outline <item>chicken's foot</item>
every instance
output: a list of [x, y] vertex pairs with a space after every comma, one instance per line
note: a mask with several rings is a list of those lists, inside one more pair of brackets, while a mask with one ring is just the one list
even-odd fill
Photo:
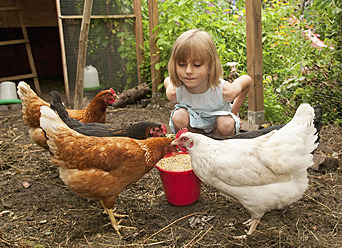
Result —
[[232, 237], [235, 239], [245, 239], [248, 237], [246, 236], [252, 235], [254, 231], [255, 231], [257, 227], [260, 222], [260, 219], [252, 219], [252, 218], [244, 222], [243, 223], [243, 224], [250, 227], [246, 235], [236, 236]]
[[108, 214], [111, 221], [111, 223], [113, 227], [116, 231], [120, 238], [122, 237], [121, 233], [118, 231], [122, 228], [134, 228], [136, 227], [131, 227], [119, 225], [121, 221], [121, 220], [117, 222], [115, 218], [116, 217], [121, 217], [119, 216], [127, 217], [124, 215], [119, 215], [114, 213], [112, 209], [108, 209], [108, 207], [106, 210]]
[[243, 222], [243, 225], [250, 226], [252, 223], [252, 219], [248, 219], [247, 221]]
[[252, 235], [252, 234], [256, 229], [259, 223], [260, 223], [260, 219], [252, 219], [248, 220], [246, 225], [250, 227], [247, 233], [247, 235]]
[[[120, 218], [124, 218], [129, 216], [127, 215], [123, 215], [115, 213], [116, 207], [113, 211], [113, 213], [114, 217]], [[104, 205], [103, 204], [104, 209], [103, 213], [108, 215], [108, 212], [106, 210]]]
[[114, 213], [112, 209], [107, 208], [104, 204], [103, 201], [100, 201], [103, 206], [105, 211], [108, 215], [110, 219], [111, 223], [111, 224], [116, 231], [119, 237], [121, 238], [122, 236], [119, 230], [122, 228], [134, 228], [136, 227], [131, 227], [119, 225], [121, 221], [122, 220], [118, 221], [114, 218], [116, 217], [120, 218], [123, 217], [127, 217], [127, 215], [122, 215]]
[[113, 213], [114, 217], [120, 218], [124, 218], [129, 216], [127, 215], [123, 215], [115, 213], [116, 208], [115, 210], [114, 208]]

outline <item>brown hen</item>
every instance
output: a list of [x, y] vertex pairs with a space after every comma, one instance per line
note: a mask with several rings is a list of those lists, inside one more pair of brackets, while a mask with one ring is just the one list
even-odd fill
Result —
[[122, 226], [116, 221], [115, 216], [112, 209], [117, 197], [123, 189], [142, 178], [148, 172], [154, 167], [156, 163], [168, 153], [176, 150], [175, 146], [169, 146], [173, 139], [162, 137], [140, 140], [124, 137], [96, 137], [83, 135], [69, 128], [58, 116], [53, 110], [43, 105], [41, 109], [40, 125], [45, 132], [48, 138], [47, 143], [50, 151], [53, 157], [51, 161], [59, 167], [60, 177], [67, 186], [77, 194], [83, 197], [100, 200], [105, 210], [109, 215], [112, 225], [120, 236], [119, 230]]
[[[22, 102], [22, 116], [24, 121], [29, 128], [29, 132], [31, 140], [44, 149], [48, 149], [44, 132], [41, 130], [39, 121], [40, 115], [40, 106], [50, 106], [50, 104], [45, 101], [38, 96], [36, 94], [30, 87], [29, 85], [22, 81], [18, 85], [18, 90], [17, 92]], [[116, 93], [111, 89], [105, 90], [97, 94], [86, 109], [80, 110], [66, 109], [71, 117], [83, 123], [89, 123], [94, 122], [105, 123], [106, 119], [106, 112], [107, 106], [113, 103], [117, 97]]]

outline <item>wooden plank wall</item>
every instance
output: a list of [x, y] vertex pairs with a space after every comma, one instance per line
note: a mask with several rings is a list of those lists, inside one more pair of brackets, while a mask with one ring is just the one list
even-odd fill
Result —
[[[57, 18], [55, 0], [18, 0], [19, 4], [23, 11], [23, 18], [25, 23], [27, 27], [53, 27], [57, 26]], [[6, 28], [21, 27], [18, 19], [14, 13], [14, 11], [7, 11], [1, 13], [0, 18], [0, 28]], [[15, 0], [0, 0], [0, 8], [2, 7], [15, 6]]]

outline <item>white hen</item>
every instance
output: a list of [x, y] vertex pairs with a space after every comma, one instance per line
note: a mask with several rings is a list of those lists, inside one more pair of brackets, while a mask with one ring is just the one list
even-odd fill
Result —
[[302, 104], [297, 110], [292, 120], [282, 128], [259, 137], [252, 139], [238, 139], [217, 141], [203, 135], [182, 130], [178, 133], [173, 143], [181, 148], [186, 148], [191, 156], [191, 160], [194, 172], [202, 181], [218, 189], [224, 196], [238, 200], [247, 210], [251, 215], [251, 219], [245, 222], [250, 228], [246, 235], [252, 235], [265, 212], [274, 209], [281, 209], [300, 199], [302, 195], [308, 186], [307, 170], [313, 163], [311, 152], [317, 147], [316, 139], [317, 139], [316, 129], [313, 124], [314, 110], [309, 104]]

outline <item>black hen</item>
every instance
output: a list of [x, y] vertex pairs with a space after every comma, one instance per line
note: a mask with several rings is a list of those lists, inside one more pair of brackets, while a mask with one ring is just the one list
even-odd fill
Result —
[[[221, 136], [211, 135], [212, 134], [206, 135], [209, 137], [217, 140], [234, 139], [250, 139], [258, 137], [268, 133], [274, 130], [278, 130], [282, 128], [286, 124], [278, 124], [280, 125], [271, 126], [254, 131], [251, 131], [243, 132], [237, 135], [231, 136], [226, 138]], [[314, 125], [317, 130], [317, 133], [319, 133], [323, 125], [322, 118], [322, 107], [321, 105], [317, 105], [313, 107], [314, 109], [315, 114], [314, 121]], [[319, 140], [319, 135], [318, 138], [316, 142]]]
[[117, 129], [109, 125], [104, 124], [100, 123], [89, 123], [85, 124], [78, 121], [70, 117], [63, 104], [60, 95], [57, 91], [53, 91], [49, 94], [53, 97], [50, 103], [51, 108], [58, 113], [59, 117], [63, 120], [68, 127], [84, 135], [90, 136], [101, 137], [128, 137], [136, 139], [145, 139], [149, 137], [163, 137], [167, 133], [167, 129], [165, 125], [147, 121], [143, 121], [121, 129]]

